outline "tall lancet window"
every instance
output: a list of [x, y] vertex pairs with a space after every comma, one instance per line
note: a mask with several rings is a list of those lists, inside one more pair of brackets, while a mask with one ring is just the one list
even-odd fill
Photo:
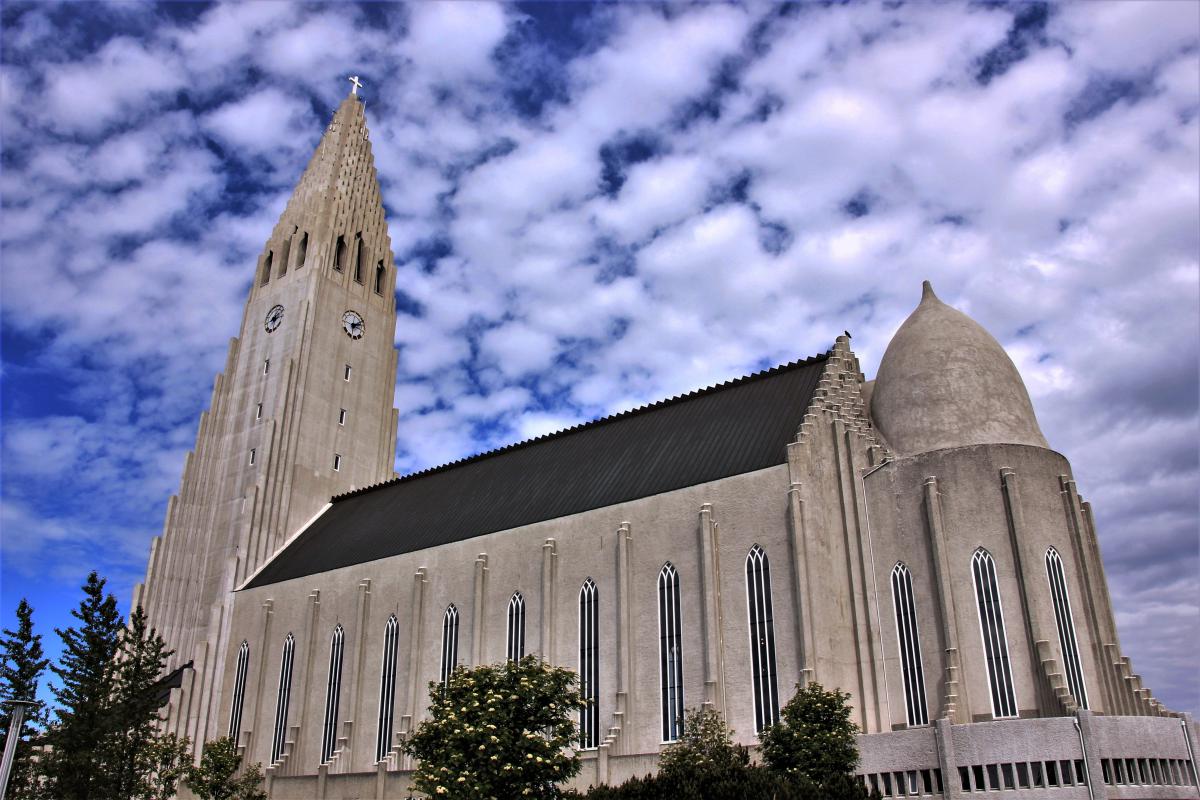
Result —
[[525, 655], [525, 604], [521, 594], [518, 590], [512, 596], [508, 605], [506, 658], [511, 661], [518, 661]]
[[344, 647], [344, 632], [340, 623], [334, 629], [330, 645], [329, 665], [322, 745], [321, 763], [327, 762], [332, 758], [336, 744]]
[[282, 243], [280, 265], [278, 272], [278, 277], [282, 277], [287, 274], [292, 241], [296, 229], [294, 228], [293, 234]]
[[910, 571], [903, 562], [898, 562], [892, 570], [891, 579], [893, 601], [899, 645], [907, 714], [907, 725], [912, 726], [928, 725], [928, 711], [924, 683], [921, 648]]
[[286, 731], [292, 679], [294, 657], [295, 641], [293, 634], [289, 633], [285, 639], [282, 654], [278, 689], [276, 714], [271, 754], [272, 763], [278, 762], [283, 753]]
[[356, 232], [355, 237], [354, 279], [357, 283], [363, 283], [363, 266], [365, 255], [365, 247], [361, 232]]
[[662, 738], [664, 742], [677, 741], [682, 730], [684, 706], [684, 695], [682, 653], [681, 618], [679, 602], [679, 581], [677, 569], [668, 561], [660, 571], [658, 580], [660, 648], [660, 670]]
[[239, 648], [236, 670], [233, 696], [228, 733], [229, 738], [236, 744], [239, 738], [241, 721], [244, 703], [245, 689], [248, 667], [249, 649], [248, 642], [243, 640]]
[[1049, 547], [1045, 556], [1047, 572], [1053, 601], [1059, 639], [1067, 676], [1068, 686], [1078, 705], [1083, 708], [1088, 708], [1088, 703], [1084, 679], [1068, 592], [1061, 558], [1054, 547]]
[[260, 285], [265, 285], [269, 282], [271, 275], [273, 256], [273, 251], [269, 250], [263, 261], [263, 268], [260, 283]]
[[347, 252], [347, 248], [344, 236], [339, 235], [336, 240], [334, 251], [334, 269], [339, 272], [344, 271]]
[[776, 669], [775, 641], [773, 627], [772, 596], [769, 560], [765, 551], [756, 543], [749, 552], [746, 563], [747, 593], [756, 732], [760, 732], [778, 721], [778, 697]]
[[398, 636], [398, 624], [395, 615], [391, 615], [386, 623], [382, 657], [376, 757], [377, 762], [385, 759], [389, 752], [393, 736]]
[[985, 548], [978, 548], [972, 559], [973, 576], [982, 637], [987, 663], [993, 714], [997, 718], [1017, 716], [1018, 712], [1016, 703], [1002, 607], [997, 582], [995, 563], [990, 553]]
[[309, 238], [308, 232], [304, 232], [301, 237], [296, 260], [296, 267], [299, 268], [304, 266], [306, 260]]
[[382, 295], [384, 292], [386, 273], [383, 260], [380, 260], [377, 264], [375, 271], [374, 286], [374, 293]]
[[443, 621], [442, 650], [441, 654], [440, 679], [442, 683], [446, 683], [458, 661], [458, 644], [459, 614], [456, 607], [452, 604], [446, 610]]
[[597, 586], [589, 576], [582, 585], [579, 595], [579, 658], [580, 692], [585, 705], [580, 711], [579, 725], [580, 729], [580, 746], [584, 749], [595, 749], [599, 744], [598, 667], [598, 617]]

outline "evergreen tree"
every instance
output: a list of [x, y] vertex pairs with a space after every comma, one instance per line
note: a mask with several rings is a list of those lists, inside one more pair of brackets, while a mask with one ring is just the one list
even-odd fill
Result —
[[262, 789], [263, 776], [261, 764], [256, 763], [247, 767], [240, 776], [236, 775], [242, 759], [232, 738], [224, 737], [205, 743], [199, 767], [189, 767], [185, 783], [199, 800], [266, 800], [267, 795]]
[[[40, 634], [33, 634], [32, 609], [25, 599], [21, 599], [16, 610], [17, 622], [16, 630], [4, 629], [0, 645], [0, 698], [35, 701], [39, 680], [49, 662], [44, 656]], [[19, 737], [8, 788], [10, 798], [24, 798], [30, 796], [35, 785], [30, 743], [44, 723], [45, 713], [38, 707], [27, 707], [20, 731], [14, 734]], [[0, 714], [0, 752], [7, 743], [12, 710], [6, 707]]]
[[175, 783], [182, 774], [181, 757], [176, 754], [180, 747], [174, 736], [165, 736], [159, 732], [159, 696], [156, 685], [163, 676], [167, 660], [172, 653], [155, 630], [148, 627], [144, 610], [139, 606], [134, 609], [127, 627], [122, 631], [118, 653], [113, 669], [112, 691], [100, 753], [110, 785], [105, 789], [115, 798], [138, 800], [173, 795]]
[[823, 786], [841, 785], [847, 778], [853, 781], [854, 771], [858, 763], [857, 726], [850, 720], [851, 708], [847, 703], [850, 695], [834, 689], [827, 691], [818, 683], [813, 682], [804, 687], [797, 686], [796, 694], [782, 709], [779, 722], [765, 730], [761, 737], [761, 750], [764, 761], [775, 771]]
[[576, 775], [582, 766], [578, 755], [570, 749], [579, 736], [572, 715], [584, 705], [576, 688], [577, 676], [569, 670], [552, 666], [532, 655], [517, 662], [455, 669], [445, 685], [431, 682], [429, 716], [405, 743], [405, 751], [420, 760], [413, 777], [415, 788], [428, 796], [454, 800], [505, 800], [522, 797], [543, 800], [564, 796], [558, 785]]
[[61, 800], [95, 800], [108, 797], [109, 777], [102, 766], [101, 751], [110, 729], [108, 716], [113, 692], [114, 658], [118, 650], [122, 626], [115, 598], [104, 591], [105, 581], [92, 571], [83, 587], [84, 597], [78, 608], [70, 612], [81, 624], [65, 629], [55, 629], [64, 644], [60, 665], [50, 667], [62, 684], [52, 688], [57, 701], [57, 722], [47, 730], [46, 740], [51, 749], [41, 763], [49, 794]]

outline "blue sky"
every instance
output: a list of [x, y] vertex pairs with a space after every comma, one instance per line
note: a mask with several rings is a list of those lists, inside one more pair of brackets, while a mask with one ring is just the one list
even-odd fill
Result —
[[416, 469], [827, 349], [835, 335], [849, 328], [868, 376], [929, 277], [943, 299], [975, 317], [1002, 341], [1024, 374], [1048, 441], [1072, 461], [1082, 493], [1093, 502], [1125, 650], [1150, 687], [1171, 707], [1200, 711], [1200, 572], [1197, 362], [1200, 338], [1200, 6], [1194, 3], [706, 5], [290, 4], [282, 1], [229, 4], [3, 4], [0, 63], [0, 289], [3, 624], [26, 595], [52, 652], [88, 569], [102, 572], [124, 604], [138, 579], [239, 319], [255, 258], [337, 103], [359, 73], [399, 268], [398, 471]]

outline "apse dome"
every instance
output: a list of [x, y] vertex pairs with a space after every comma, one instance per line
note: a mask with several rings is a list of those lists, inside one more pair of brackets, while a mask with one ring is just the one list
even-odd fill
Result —
[[892, 338], [882, 359], [871, 398], [871, 418], [897, 455], [906, 455], [966, 445], [1008, 443], [1049, 447], [1036, 420], [1029, 396], [1018, 370], [999, 343], [981, 326], [961, 312], [939, 301], [929, 282], [924, 282], [921, 302]]

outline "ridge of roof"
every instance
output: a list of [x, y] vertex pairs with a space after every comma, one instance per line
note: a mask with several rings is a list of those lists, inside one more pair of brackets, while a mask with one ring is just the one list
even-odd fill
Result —
[[384, 488], [487, 459], [505, 453], [524, 448], [626, 418], [691, 400], [725, 389], [746, 384], [788, 371], [827, 360], [831, 351], [796, 360], [690, 391], [576, 424], [559, 430], [522, 440], [458, 459], [331, 496], [330, 502], [334, 503]]

